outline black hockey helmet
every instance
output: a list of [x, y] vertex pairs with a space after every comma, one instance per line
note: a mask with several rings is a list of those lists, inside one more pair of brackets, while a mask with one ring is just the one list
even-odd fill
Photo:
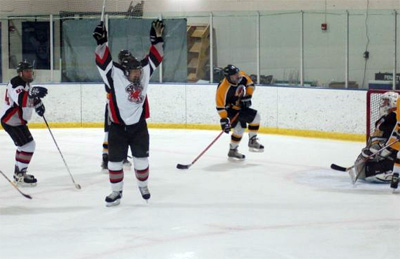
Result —
[[118, 57], [119, 63], [122, 64], [122, 61], [124, 58], [132, 56], [132, 54], [129, 50], [125, 49], [123, 49], [119, 52]]
[[142, 66], [141, 62], [131, 55], [130, 56], [124, 57], [121, 61], [121, 65], [126, 72], [127, 72], [131, 71], [129, 70], [142, 69]]
[[33, 69], [33, 67], [30, 63], [26, 61], [24, 61], [20, 62], [17, 66], [17, 72], [19, 73], [25, 70]]
[[239, 73], [240, 69], [235, 66], [230, 64], [226, 66], [223, 71], [225, 77], [229, 78], [229, 76]]

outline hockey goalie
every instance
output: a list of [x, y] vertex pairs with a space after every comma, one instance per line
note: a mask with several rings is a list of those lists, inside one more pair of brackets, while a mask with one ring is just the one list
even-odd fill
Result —
[[396, 145], [399, 145], [399, 141], [370, 158], [370, 156], [374, 154], [387, 145], [396, 141], [396, 140], [392, 135], [395, 130], [397, 121], [396, 113], [397, 105], [396, 103], [399, 96], [397, 92], [390, 91], [383, 94], [380, 99], [379, 108], [379, 114], [380, 118], [375, 122], [375, 129], [368, 140], [367, 146], [363, 148], [355, 163], [357, 165], [349, 172], [352, 180], [358, 179], [373, 183], [391, 183], [393, 174], [393, 167], [397, 152]]

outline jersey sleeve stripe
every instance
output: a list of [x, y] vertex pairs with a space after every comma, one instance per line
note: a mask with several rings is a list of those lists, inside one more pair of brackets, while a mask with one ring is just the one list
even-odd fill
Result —
[[149, 62], [148, 63], [150, 67], [150, 75], [152, 75], [154, 71], [157, 67], [149, 58]]
[[150, 48], [149, 58], [150, 56], [150, 58], [157, 67], [161, 62], [163, 58], [162, 54], [159, 51], [155, 46], [156, 45], [152, 45]]
[[28, 92], [24, 92], [22, 100], [22, 107], [27, 107], [28, 99]]
[[21, 92], [18, 96], [18, 105], [21, 107], [26, 107], [27, 103], [28, 92], [26, 91]]
[[107, 66], [112, 62], [111, 56], [109, 52], [109, 49], [107, 45], [105, 45], [105, 47], [103, 55], [101, 55], [102, 49], [96, 49], [96, 63], [102, 70], [106, 70]]
[[112, 118], [112, 120], [113, 122], [118, 124], [120, 123], [119, 119], [117, 115], [117, 110], [116, 106], [114, 102], [114, 96], [111, 94], [109, 102], [110, 110]]
[[144, 105], [145, 119], [148, 119], [150, 116], [150, 112], [149, 103], [147, 95], [146, 96], [145, 100]]
[[109, 93], [109, 103], [111, 120], [115, 123], [119, 124], [123, 124], [123, 121], [120, 115], [117, 103], [116, 102], [115, 91], [114, 87], [114, 83], [113, 79], [111, 75], [111, 71], [110, 69], [106, 75], [106, 79], [108, 82], [111, 90]]

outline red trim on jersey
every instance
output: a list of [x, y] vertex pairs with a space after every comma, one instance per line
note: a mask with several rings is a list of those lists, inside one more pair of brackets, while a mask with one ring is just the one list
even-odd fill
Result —
[[20, 109], [18, 109], [18, 116], [21, 122], [21, 124], [25, 125], [27, 122], [23, 119], [22, 112], [22, 108]]
[[100, 57], [97, 53], [96, 56], [96, 60], [99, 64], [103, 65], [105, 62], [109, 54], [109, 49], [107, 45], [103, 56], [101, 59]]
[[28, 93], [29, 92], [24, 92], [23, 94], [22, 103], [22, 107], [27, 107]]
[[150, 51], [155, 57], [159, 62], [161, 62], [163, 58], [162, 57], [158, 51], [154, 46], [153, 44], [150, 48]]
[[110, 96], [109, 103], [110, 109], [113, 122], [117, 123], [118, 124], [120, 123], [117, 116], [116, 111], [115, 102], [114, 104], [114, 99], [111, 93], [110, 92]]
[[6, 122], [4, 123], [8, 122], [9, 119], [17, 112], [18, 112], [19, 107], [18, 109], [18, 107], [14, 107], [11, 111], [7, 116], [3, 118], [3, 122]]
[[145, 119], [148, 119], [150, 116], [149, 102], [147, 96], [146, 94], [146, 96], [144, 105], [145, 113]]

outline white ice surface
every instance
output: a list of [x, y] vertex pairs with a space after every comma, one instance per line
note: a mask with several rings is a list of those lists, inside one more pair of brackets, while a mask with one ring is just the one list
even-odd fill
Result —
[[[51, 129], [77, 183], [82, 186], [82, 190], [76, 190], [47, 129], [31, 130], [38, 145], [28, 171], [38, 178], [38, 186], [33, 188], [22, 188], [23, 192], [32, 195], [32, 200], [25, 199], [0, 175], [0, 258], [132, 258], [167, 259], [276, 258], [280, 259], [347, 258], [375, 259], [380, 258], [400, 258], [400, 195], [392, 193], [388, 185], [373, 185], [360, 182], [354, 188], [347, 173], [329, 170], [331, 162], [346, 166], [351, 165], [364, 143], [269, 135], [260, 135], [260, 140], [266, 147], [265, 153], [251, 153], [247, 151], [247, 136], [244, 136], [240, 150], [247, 155], [246, 162], [232, 162], [227, 160], [229, 137], [225, 134], [188, 170], [176, 170], [177, 163], [188, 164], [218, 135], [218, 131], [174, 130], [151, 129], [150, 170], [149, 186], [152, 196], [147, 205], [140, 196], [132, 170], [125, 171], [124, 195], [119, 207], [105, 208], [104, 199], [110, 192], [108, 175], [100, 172], [103, 133], [101, 129]], [[11, 178], [13, 173], [15, 150], [13, 143], [4, 130], [0, 130], [0, 169]]]

